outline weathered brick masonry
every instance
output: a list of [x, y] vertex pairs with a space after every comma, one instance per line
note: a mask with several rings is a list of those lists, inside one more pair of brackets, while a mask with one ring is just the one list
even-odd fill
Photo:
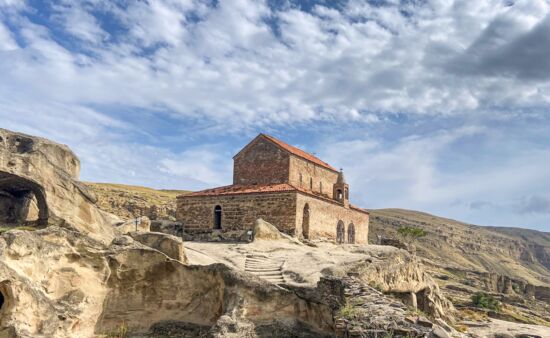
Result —
[[234, 158], [234, 171], [233, 184], [238, 185], [269, 184], [280, 183], [284, 183], [289, 174], [289, 157], [286, 152], [269, 141], [264, 139], [260, 139], [252, 145], [252, 143], [241, 150]]
[[273, 193], [263, 193], [237, 194], [213, 196], [197, 196], [178, 200], [177, 217], [179, 221], [181, 221], [186, 231], [206, 230], [214, 228], [214, 222], [215, 218], [213, 212], [214, 208], [218, 205], [222, 207], [221, 219], [222, 225], [222, 230], [230, 231], [251, 229], [254, 225], [256, 219], [261, 218], [277, 226], [282, 231], [289, 234], [294, 234], [296, 211], [295, 203], [296, 203], [295, 193], [291, 192], [277, 192]]
[[[345, 242], [347, 242], [350, 225], [352, 223], [355, 230], [355, 243], [367, 243], [368, 239], [368, 233], [369, 215], [360, 209], [348, 208], [344, 208], [337, 203], [325, 201], [305, 194], [298, 194], [296, 206], [297, 215], [302, 215], [306, 205], [309, 207], [309, 238], [328, 238], [335, 239], [338, 223], [340, 220], [344, 224]], [[296, 232], [298, 236], [303, 237], [303, 219], [300, 217], [296, 217]]]
[[224, 232], [245, 231], [252, 228], [256, 219], [261, 218], [273, 224], [285, 233], [304, 238], [326, 238], [337, 239], [341, 242], [366, 243], [368, 236], [368, 212], [349, 204], [348, 186], [345, 182], [343, 174], [314, 156], [265, 134], [260, 134], [234, 157], [234, 185], [206, 190], [178, 196], [177, 219], [183, 223], [185, 231], [189, 233], [215, 231]]

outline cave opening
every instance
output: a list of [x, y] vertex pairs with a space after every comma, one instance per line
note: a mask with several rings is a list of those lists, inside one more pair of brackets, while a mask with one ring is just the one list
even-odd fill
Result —
[[0, 291], [0, 309], [1, 311], [5, 302], [5, 298], [4, 297], [3, 292]]
[[43, 188], [38, 184], [32, 181], [13, 174], [0, 171], [0, 226], [42, 225], [47, 224], [48, 218], [48, 211]]
[[424, 289], [416, 293], [417, 304], [417, 308], [421, 311], [425, 312], [426, 313], [430, 313], [431, 311], [429, 299], [428, 294], [429, 296], [429, 292], [428, 289]]

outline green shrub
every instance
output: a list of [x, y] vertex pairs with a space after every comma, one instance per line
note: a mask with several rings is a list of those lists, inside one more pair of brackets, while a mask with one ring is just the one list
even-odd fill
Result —
[[356, 312], [356, 310], [352, 305], [348, 303], [344, 307], [340, 308], [339, 313], [342, 317], [349, 319], [350, 319], [355, 316]]
[[128, 337], [128, 327], [126, 323], [125, 322], [121, 322], [115, 329], [106, 335], [106, 338], [124, 338]]
[[399, 237], [405, 242], [410, 244], [418, 239], [427, 235], [426, 231], [423, 229], [417, 227], [407, 226], [401, 226], [397, 231]]
[[480, 308], [483, 308], [495, 311], [500, 311], [500, 302], [492, 296], [482, 292], [476, 292], [471, 298], [473, 305]]

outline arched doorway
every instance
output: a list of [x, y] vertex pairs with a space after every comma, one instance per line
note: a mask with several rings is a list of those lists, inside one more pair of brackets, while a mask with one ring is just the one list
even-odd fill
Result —
[[222, 229], [222, 208], [220, 205], [216, 205], [214, 209], [214, 229]]
[[310, 209], [308, 204], [306, 203], [303, 210], [302, 230], [302, 234], [304, 239], [309, 239], [309, 229], [310, 213]]
[[43, 187], [37, 183], [28, 179], [9, 173], [0, 171], [0, 222], [11, 224], [23, 224], [29, 222], [36, 222], [40, 225], [47, 225], [49, 214], [48, 208]]
[[345, 237], [345, 226], [343, 222], [343, 221], [339, 220], [337, 224], [336, 235], [336, 240], [338, 244], [340, 244], [344, 243]]
[[355, 244], [355, 228], [353, 223], [350, 223], [348, 226], [348, 243], [351, 244]]

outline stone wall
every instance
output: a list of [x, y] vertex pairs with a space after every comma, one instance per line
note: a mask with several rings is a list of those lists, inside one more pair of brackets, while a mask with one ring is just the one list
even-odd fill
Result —
[[241, 194], [233, 195], [207, 196], [182, 196], [178, 198], [178, 206], [176, 216], [178, 221], [182, 223], [185, 231], [193, 231], [210, 230], [214, 228], [214, 208], [218, 205], [222, 207], [222, 219], [221, 224], [222, 232], [227, 231], [253, 229], [256, 219], [261, 218], [270, 223], [276, 225], [277, 229], [294, 236], [296, 201], [296, 192], [285, 192], [283, 193]]
[[244, 185], [258, 184], [281, 183], [288, 182], [289, 162], [289, 154], [265, 139], [260, 138], [246, 147], [234, 157], [234, 171], [233, 183]]
[[336, 239], [336, 229], [338, 221], [343, 220], [345, 227], [345, 237], [347, 243], [347, 237], [349, 224], [353, 223], [355, 228], [355, 243], [361, 244], [368, 243], [368, 233], [369, 215], [364, 212], [358, 211], [354, 209], [346, 209], [336, 202], [322, 200], [305, 194], [299, 193], [297, 198], [296, 207], [296, 233], [299, 237], [303, 237], [303, 218], [304, 208], [307, 202], [309, 209], [309, 238], [314, 239], [323, 238]]
[[290, 183], [298, 187], [311, 191], [325, 195], [330, 198], [332, 198], [333, 190], [333, 186], [336, 182], [338, 177], [338, 173], [322, 167], [313, 163], [292, 155], [290, 158]]

